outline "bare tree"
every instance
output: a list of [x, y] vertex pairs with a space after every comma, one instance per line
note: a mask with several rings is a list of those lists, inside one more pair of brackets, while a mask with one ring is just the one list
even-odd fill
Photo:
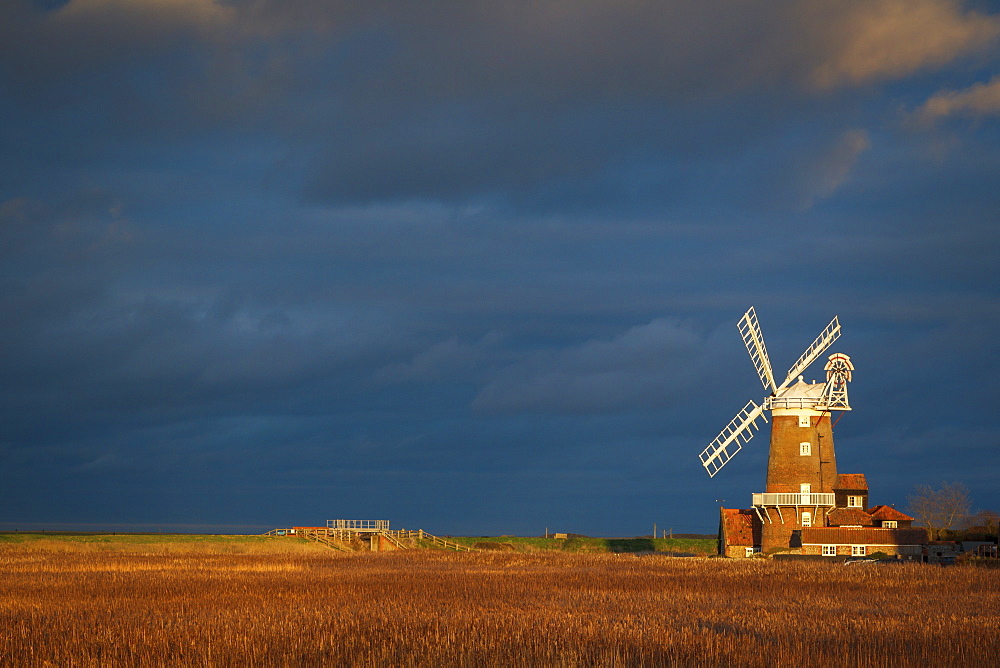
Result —
[[1000, 524], [1000, 514], [993, 511], [984, 509], [975, 514], [969, 521], [969, 527], [967, 531], [975, 531], [981, 534], [981, 539], [989, 539], [989, 537], [996, 537], [998, 532], [998, 524]]
[[907, 498], [910, 511], [920, 524], [927, 527], [931, 540], [938, 540], [944, 530], [950, 529], [969, 515], [971, 504], [968, 487], [960, 483], [943, 483], [939, 489], [935, 489], [929, 485], [920, 485], [915, 488], [915, 493]]

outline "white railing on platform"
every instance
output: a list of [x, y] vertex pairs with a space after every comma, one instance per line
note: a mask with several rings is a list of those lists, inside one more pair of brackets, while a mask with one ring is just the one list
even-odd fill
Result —
[[361, 531], [368, 531], [377, 532], [389, 530], [389, 520], [350, 520], [339, 519], [335, 520], [327, 520], [327, 528], [338, 530]]
[[763, 407], [767, 410], [781, 409], [804, 410], [827, 410], [824, 397], [769, 397], [764, 400]]
[[833, 506], [835, 502], [835, 495], [832, 493], [754, 493], [752, 496], [753, 500], [751, 505], [758, 506]]

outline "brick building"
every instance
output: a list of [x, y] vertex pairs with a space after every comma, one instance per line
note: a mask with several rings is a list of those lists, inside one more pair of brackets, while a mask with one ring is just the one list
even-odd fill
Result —
[[912, 527], [913, 518], [888, 505], [878, 505], [867, 508], [869, 491], [864, 474], [841, 474], [830, 487], [833, 494], [808, 492], [777, 494], [772, 498], [766, 494], [754, 494], [754, 506], [749, 509], [720, 509], [719, 554], [730, 557], [746, 557], [784, 553], [829, 557], [868, 556], [877, 553], [909, 559], [920, 559], [928, 542], [926, 529]]

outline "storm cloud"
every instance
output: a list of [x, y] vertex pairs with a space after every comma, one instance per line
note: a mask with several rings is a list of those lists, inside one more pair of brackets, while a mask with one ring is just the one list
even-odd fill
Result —
[[764, 437], [710, 481], [695, 456], [759, 387], [734, 323], [755, 304], [779, 373], [836, 313], [845, 327], [841, 348], [857, 365], [851, 411], [837, 427], [843, 469], [868, 473], [875, 503], [902, 503], [915, 484], [963, 481], [979, 506], [997, 508], [997, 357], [1000, 134], [996, 101], [1000, 11], [993, 3], [938, 0], [851, 2], [336, 2], [249, 0], [18, 0], [0, 4], [0, 378], [1, 523], [270, 526], [376, 516], [442, 533], [542, 532], [546, 526], [594, 534], [646, 533], [654, 521], [679, 531], [714, 531], [717, 498], [738, 504], [763, 483]]

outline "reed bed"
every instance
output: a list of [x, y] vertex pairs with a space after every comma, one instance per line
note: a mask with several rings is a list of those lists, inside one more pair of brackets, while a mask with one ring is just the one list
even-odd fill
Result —
[[991, 665], [1000, 651], [1000, 585], [995, 570], [917, 566], [841, 565], [601, 554], [448, 553], [426, 550], [377, 554], [336, 554], [292, 541], [240, 552], [201, 549], [170, 550], [161, 545], [52, 549], [3, 546], [0, 550], [0, 655], [8, 666], [215, 665], [499, 666], [516, 665], [589, 666], [696, 665], [770, 666], [782, 663], [807, 663], [814, 666], [871, 665]]

